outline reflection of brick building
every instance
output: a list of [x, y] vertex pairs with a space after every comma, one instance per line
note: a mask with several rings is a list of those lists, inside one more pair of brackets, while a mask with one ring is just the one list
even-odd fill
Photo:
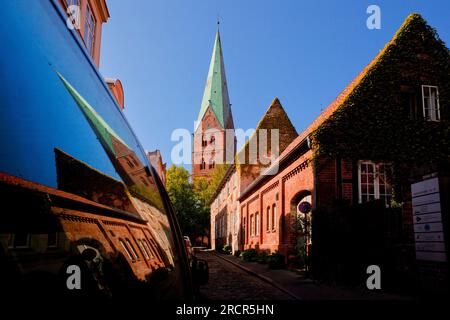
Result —
[[[429, 177], [439, 176], [440, 211], [448, 211], [448, 182], [450, 171], [448, 142], [450, 138], [448, 124], [450, 69], [448, 49], [419, 15], [410, 15], [394, 37], [378, 55], [310, 125], [282, 151], [276, 164], [279, 168], [276, 175], [253, 175], [249, 184], [241, 190], [237, 200], [227, 200], [218, 207], [229, 173], [221, 184], [211, 210], [212, 217], [219, 214], [228, 205], [238, 202], [240, 214], [239, 246], [241, 250], [252, 248], [282, 253], [288, 261], [302, 265], [312, 263], [315, 275], [340, 279], [353, 279], [360, 276], [369, 264], [378, 263], [384, 271], [386, 282], [408, 285], [420, 279], [429, 287], [442, 288], [448, 282], [448, 268], [449, 224], [445, 219], [446, 213], [427, 216], [432, 222], [428, 224], [416, 223], [421, 220], [413, 215], [411, 204], [411, 184]], [[434, 244], [416, 242], [423, 238], [441, 242]], [[310, 203], [313, 210], [302, 214], [299, 207], [307, 208]], [[225, 234], [230, 233], [230, 227], [225, 224]], [[394, 188], [397, 194], [394, 203], [393, 192]], [[444, 244], [441, 231], [446, 235]]]
[[[164, 236], [171, 229], [163, 213], [159, 213], [159, 209], [131, 195], [123, 183], [107, 176], [59, 150], [55, 150], [58, 176], [58, 190], [4, 174], [0, 175], [0, 185], [3, 196], [7, 196], [15, 206], [8, 209], [22, 214], [11, 215], [3, 220], [0, 241], [3, 248], [8, 248], [5, 253], [8, 263], [21, 267], [20, 273], [10, 275], [12, 283], [19, 281], [13, 277], [28, 277], [32, 279], [55, 280], [57, 275], [62, 272], [66, 262], [78, 256], [87, 248], [93, 248], [97, 253], [97, 257], [103, 264], [111, 263], [115, 269], [110, 271], [116, 276], [123, 277], [124, 284], [132, 285], [133, 279], [140, 280], [149, 279], [154, 271], [163, 268], [170, 268], [173, 263], [169, 240], [170, 236]], [[54, 285], [57, 293], [65, 287], [58, 287], [58, 283], [49, 282], [49, 286]], [[110, 283], [106, 283], [108, 290], [115, 290]], [[158, 214], [163, 215], [158, 220]]]
[[124, 93], [122, 84], [120, 80], [119, 79], [105, 78], [105, 82], [109, 85], [108, 86], [116, 100], [119, 106], [122, 110], [125, 108], [124, 99]]
[[[231, 162], [235, 153], [235, 141], [233, 120], [228, 92], [219, 31], [217, 31], [214, 47], [201, 106], [197, 121], [195, 125], [194, 140], [192, 155], [192, 175], [194, 179], [200, 177], [209, 178], [212, 171], [216, 165], [225, 163], [226, 161]], [[229, 129], [228, 133], [225, 131]]]
[[146, 153], [147, 157], [151, 164], [158, 174], [164, 186], [166, 183], [166, 163], [163, 162], [160, 150], [156, 149], [158, 150], [152, 151], [147, 151]]

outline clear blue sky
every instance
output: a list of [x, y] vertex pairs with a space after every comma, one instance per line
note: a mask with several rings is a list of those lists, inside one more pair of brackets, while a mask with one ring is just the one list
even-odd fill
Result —
[[[410, 12], [419, 12], [435, 28], [449, 48], [450, 38], [450, 1], [420, 1], [410, 0], [366, 1], [344, 0], [329, 1], [221, 0], [135, 0], [131, 1], [107, 0], [111, 17], [103, 29], [100, 69], [104, 76], [120, 78], [124, 87], [125, 95], [125, 114], [145, 148], [149, 150], [160, 149], [164, 159], [170, 166], [170, 152], [175, 143], [170, 141], [171, 132], [176, 128], [186, 128], [192, 131], [194, 121], [198, 115], [212, 51], [218, 14], [221, 22], [220, 28], [225, 65], [235, 126], [243, 129], [254, 128], [274, 97], [278, 96], [299, 133], [320, 113], [371, 60], [391, 38]], [[367, 8], [371, 4], [380, 5], [382, 26], [381, 30], [370, 30], [366, 28]]]

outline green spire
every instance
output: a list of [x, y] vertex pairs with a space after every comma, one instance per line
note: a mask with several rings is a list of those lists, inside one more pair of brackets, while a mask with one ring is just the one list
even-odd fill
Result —
[[116, 151], [113, 143], [112, 138], [113, 137], [119, 141], [125, 146], [131, 150], [128, 146], [120, 137], [106, 122], [95, 110], [72, 86], [59, 72], [55, 71], [61, 80], [68, 91], [74, 99], [80, 109], [88, 120], [91, 125], [98, 134], [99, 139], [106, 145], [110, 152], [116, 155]]
[[229, 99], [222, 51], [219, 30], [217, 30], [214, 47], [211, 59], [207, 80], [195, 130], [198, 128], [208, 107], [211, 106], [211, 108], [215, 114], [219, 122], [224, 129], [233, 127], [230, 104]]

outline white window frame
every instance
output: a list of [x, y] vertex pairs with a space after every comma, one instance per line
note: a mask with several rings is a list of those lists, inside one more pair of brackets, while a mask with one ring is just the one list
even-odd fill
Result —
[[138, 239], [137, 241], [141, 250], [143, 253], [146, 260], [149, 260], [150, 258], [149, 254], [144, 246], [143, 242], [141, 241], [143, 240]]
[[139, 257], [134, 247], [129, 239], [126, 239], [126, 242], [129, 246], [131, 250], [133, 255], [134, 255], [135, 259], [135, 260], [139, 260]]
[[266, 220], [267, 218], [266, 225], [266, 230], [268, 233], [271, 229], [271, 217], [272, 211], [271, 213], [271, 208], [269, 205], [266, 210]]
[[[360, 204], [363, 203], [362, 193], [361, 168], [362, 165], [369, 165], [373, 166], [374, 171], [373, 169], [374, 178], [373, 176], [374, 196], [374, 200], [376, 200], [380, 199], [380, 190], [379, 169], [380, 165], [384, 165], [386, 169], [386, 167], [390, 167], [391, 165], [390, 163], [378, 162], [378, 163], [368, 160], [363, 160], [358, 162], [358, 201]], [[385, 203], [386, 207], [388, 207], [391, 205], [389, 203]], [[366, 201], [364, 203], [368, 202], [370, 201]]]
[[127, 246], [127, 245], [124, 241], [120, 239], [119, 242], [123, 248], [130, 260], [134, 261], [135, 260], [130, 250]]
[[96, 40], [96, 35], [97, 23], [96, 18], [92, 9], [92, 8], [89, 3], [87, 3], [85, 16], [85, 20], [84, 27], [85, 27], [84, 34], [84, 40], [86, 47], [88, 50], [90, 55], [93, 57], [94, 55]]
[[[425, 120], [430, 121], [440, 121], [440, 110], [439, 95], [438, 86], [427, 85], [423, 85], [421, 86], [422, 96], [422, 106], [423, 116]], [[435, 89], [436, 91], [436, 104], [434, 108], [430, 108], [430, 117], [426, 119], [425, 106], [425, 97], [424, 92], [425, 94], [425, 89], [429, 90], [429, 94], [431, 89]]]

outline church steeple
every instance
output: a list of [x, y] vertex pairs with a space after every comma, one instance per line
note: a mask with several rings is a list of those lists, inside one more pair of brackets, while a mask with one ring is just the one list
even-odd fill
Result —
[[223, 129], [229, 129], [234, 127], [231, 112], [230, 102], [228, 92], [223, 55], [222, 51], [219, 27], [219, 21], [215, 39], [215, 42], [211, 59], [206, 83], [200, 110], [195, 129], [196, 131], [200, 125], [209, 106], [214, 113]]
[[225, 72], [225, 69], [218, 22], [215, 40], [206, 83], [200, 109], [195, 126], [193, 150], [192, 155], [193, 160], [192, 173], [193, 180], [199, 177], [209, 179], [213, 170], [217, 165], [230, 162], [234, 159], [236, 140], [234, 134], [234, 126]]

